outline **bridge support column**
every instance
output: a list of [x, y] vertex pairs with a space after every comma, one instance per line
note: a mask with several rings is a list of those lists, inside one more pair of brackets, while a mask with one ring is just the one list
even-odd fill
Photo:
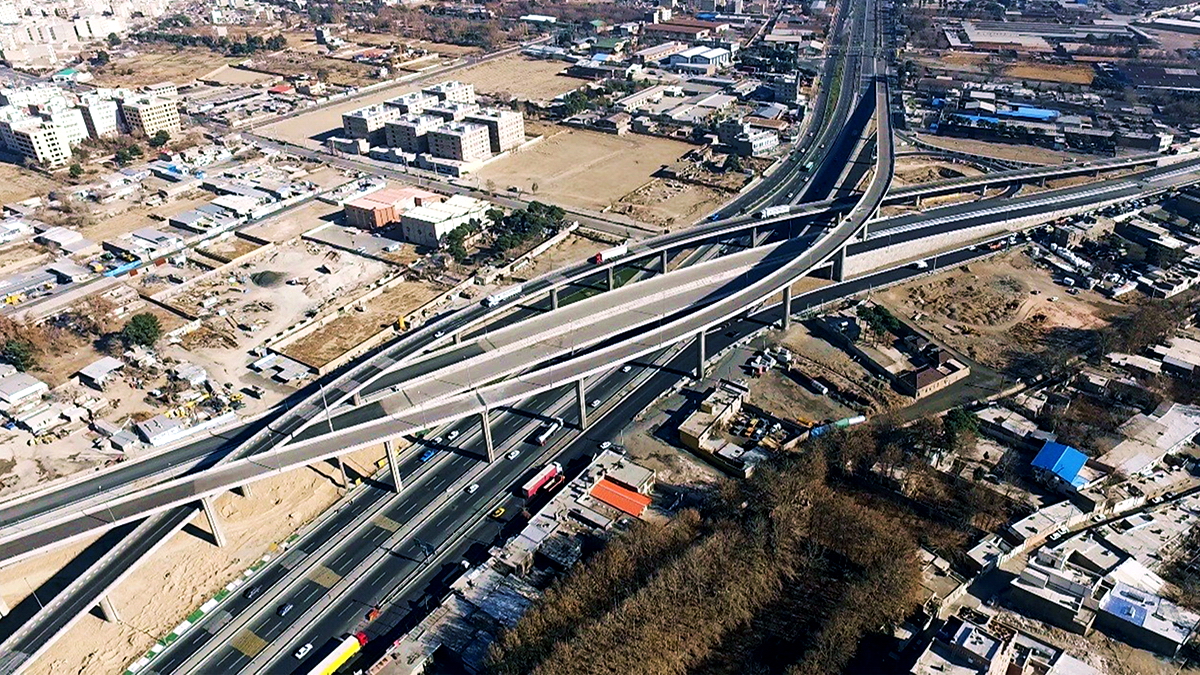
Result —
[[586, 389], [584, 380], [581, 379], [576, 382], [576, 390], [577, 404], [579, 416], [579, 428], [582, 430], [587, 427], [587, 410]]
[[486, 453], [486, 458], [489, 463], [494, 462], [496, 458], [495, 453], [495, 448], [493, 440], [492, 433], [490, 426], [490, 414], [489, 410], [485, 408], [480, 412], [482, 430], [485, 443]]
[[226, 539], [223, 530], [219, 521], [219, 514], [216, 512], [212, 497], [204, 497], [201, 501], [202, 509], [205, 515], [211, 531], [215, 544], [219, 547], [224, 547], [226, 543]]
[[660, 253], [660, 260], [661, 272], [666, 275], [668, 268], [668, 254], [665, 250]]
[[559, 293], [557, 288], [554, 288], [549, 291], [549, 298], [551, 309], [559, 309]]
[[783, 289], [783, 297], [782, 308], [783, 312], [782, 327], [785, 330], [791, 327], [792, 287], [790, 283]]
[[120, 623], [120, 616], [107, 593], [100, 598], [98, 605], [101, 615], [105, 621], [112, 623]]
[[923, 197], [919, 195], [918, 195], [915, 200], [915, 205], [918, 209], [922, 206], [923, 202]]
[[706, 347], [705, 331], [702, 330], [697, 333], [698, 353], [698, 359], [696, 373], [696, 380], [703, 379], [707, 360]]
[[462, 331], [457, 331], [452, 336], [452, 340], [453, 344], [457, 344], [461, 343], [462, 337]]
[[233, 490], [240, 496], [244, 498], [250, 498], [253, 494], [252, 489], [250, 484], [246, 484], [238, 487]]
[[978, 193], [981, 197], [986, 196], [987, 185], [984, 185], [979, 188]]
[[388, 440], [384, 442], [386, 458], [394, 485], [395, 492], [399, 493], [403, 488], [403, 484], [393, 440]]
[[607, 277], [607, 290], [614, 290], [616, 281], [615, 278], [615, 267], [610, 267], [606, 269]]
[[361, 406], [362, 402], [362, 398], [360, 392], [355, 392], [352, 396], [352, 402], [354, 406]]
[[845, 274], [846, 250], [843, 246], [834, 256], [833, 261], [832, 280], [836, 282], [843, 282], [845, 279]]
[[339, 491], [343, 493], [349, 490], [349, 486], [344, 462], [340, 456], [335, 457], [340, 475], [340, 484]]
[[11, 608], [4, 599], [0, 596], [0, 618], [6, 616], [11, 612]]

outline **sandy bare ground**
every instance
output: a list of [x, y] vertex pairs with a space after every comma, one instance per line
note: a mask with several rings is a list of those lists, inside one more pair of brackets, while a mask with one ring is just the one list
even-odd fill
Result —
[[168, 51], [144, 53], [128, 58], [117, 58], [96, 72], [95, 86], [118, 87], [136, 87], [167, 81], [184, 84], [210, 72], [220, 66], [241, 59], [231, 59], [204, 48], [185, 48], [178, 51], [172, 49]]
[[1083, 346], [1092, 331], [1104, 327], [1113, 316], [1128, 311], [1124, 304], [1108, 300], [1093, 291], [1086, 291], [1074, 296], [1055, 282], [1048, 271], [1035, 265], [1023, 251], [1016, 252], [932, 277], [893, 287], [877, 295], [877, 300], [892, 310], [910, 318], [923, 315], [917, 323], [953, 349], [990, 367], [1007, 368], [1019, 357], [1055, 348], [1066, 350]]
[[[216, 498], [228, 542], [224, 548], [216, 548], [207, 537], [208, 527], [202, 514], [146, 561], [110, 595], [123, 621], [113, 625], [88, 614], [59, 640], [52, 651], [26, 671], [34, 675], [60, 675], [64, 673], [118, 673], [213, 594], [306, 523], [330, 507], [338, 499], [337, 471], [324, 463], [315, 468], [299, 470], [255, 484], [250, 499], [228, 493]], [[70, 559], [72, 551], [64, 550], [0, 571], [0, 594], [11, 604], [17, 603]], [[383, 454], [381, 449], [371, 449], [352, 454], [350, 462], [359, 467], [371, 467]]]
[[15, 165], [6, 163], [0, 163], [0, 202], [6, 203], [24, 200], [36, 196], [44, 197], [58, 186], [53, 179]]
[[562, 205], [602, 210], [653, 179], [653, 174], [666, 164], [672, 163], [693, 147], [683, 142], [639, 135], [618, 136], [585, 130], [559, 128], [558, 132], [536, 144], [486, 166], [478, 173], [482, 179], [492, 181], [500, 191], [514, 186], [533, 193], [536, 198]]
[[1084, 160], [1094, 157], [1086, 155], [1056, 151], [1029, 145], [994, 143], [976, 140], [919, 134], [920, 139], [925, 142], [945, 149], [966, 152], [996, 159], [1028, 162], [1047, 165], [1057, 165], [1069, 161]]
[[474, 85], [479, 93], [510, 96], [517, 99], [534, 100], [548, 100], [582, 86], [587, 81], [564, 75], [567, 64], [561, 61], [532, 59], [517, 55], [512, 55], [479, 64], [456, 72], [453, 78]]
[[206, 79], [222, 85], [248, 85], [258, 83], [271, 82], [278, 79], [276, 76], [264, 73], [233, 67], [228, 67], [215, 74], [211, 75]]

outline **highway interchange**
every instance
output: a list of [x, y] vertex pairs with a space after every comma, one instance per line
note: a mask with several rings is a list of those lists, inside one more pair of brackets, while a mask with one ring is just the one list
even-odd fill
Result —
[[[362, 625], [365, 611], [389, 594], [389, 611], [367, 629], [373, 638], [394, 633], [395, 626], [403, 625], [439, 570], [438, 560], [460, 560], [472, 543], [490, 542], [504, 525], [486, 518], [495, 504], [513, 499], [500, 492], [544, 460], [543, 452], [524, 441], [548, 411], [572, 422], [575, 412], [573, 387], [559, 385], [514, 400], [515, 413], [501, 407], [490, 417], [498, 454], [521, 447], [520, 457], [485, 465], [478, 417], [450, 423], [443, 432], [459, 431], [457, 449], [446, 448], [428, 462], [420, 462], [414, 450], [400, 464], [406, 488], [397, 495], [385, 484], [371, 483], [254, 582], [268, 589], [254, 602], [237, 596], [226, 603], [210, 628], [194, 629], [154, 664], [155, 672], [248, 670], [274, 673], [300, 644], [320, 642]], [[598, 441], [613, 438], [616, 430], [696, 364], [695, 346], [681, 342], [667, 354], [660, 345], [633, 356], [638, 365], [669, 358], [665, 367], [639, 366], [626, 373], [610, 368], [627, 358], [605, 357], [589, 376], [588, 398], [615, 403], [557, 456], [568, 461], [592, 453]], [[260, 454], [299, 431], [322, 410], [313, 404], [321, 387], [309, 387], [304, 404], [272, 421], [269, 432], [257, 425], [190, 445], [155, 460], [123, 467], [105, 477], [125, 486], [208, 467], [215, 462]], [[460, 331], [498, 313], [475, 307], [433, 322], [334, 380], [322, 393], [336, 408], [352, 407], [354, 393], [380, 392], [404, 379], [386, 373], [426, 349], [446, 342], [437, 333]], [[979, 202], [872, 224], [879, 231], [869, 240], [850, 244], [850, 255], [978, 224], [1045, 213], [1047, 205], [1009, 200], [1005, 211], [987, 212], [991, 207]], [[851, 147], [867, 148], [860, 133], [843, 134], [841, 125], [825, 125], [800, 155], [801, 160], [832, 143], [825, 161], [807, 184], [801, 161], [758, 188], [777, 195], [795, 185], [817, 185], [796, 200], [819, 194], [822, 199], [857, 184], [862, 175], [845, 170]], [[764, 251], [739, 251], [746, 232], [736, 232], [715, 246], [700, 239], [687, 243], [728, 253], [706, 263], [688, 253], [686, 262], [709, 266], [744, 255], [809, 270], [833, 251], [809, 252], [807, 244], [823, 236], [825, 214], [787, 226], [787, 241], [762, 241]], [[70, 490], [0, 509], [0, 523], [11, 524], [95, 496], [97, 483], [83, 482]], [[899, 268], [838, 284], [795, 299], [794, 311], [913, 275], [915, 270]], [[604, 271], [577, 266], [525, 286], [526, 306], [539, 307], [550, 288], [586, 286]], [[127, 564], [136, 561], [164, 532], [195, 515], [195, 506], [182, 506], [152, 519], [158, 523], [139, 540], [123, 542]], [[729, 331], [708, 335], [710, 354], [780, 318], [778, 306], [735, 322]], [[1126, 180], [1101, 193], [1076, 190], [1072, 199], [1082, 206], [1146, 193], [1147, 181]], [[309, 556], [319, 557], [325, 572], [319, 582], [307, 577], [288, 581], [287, 565]], [[48, 529], [30, 538], [5, 539], [0, 555], [13, 560], [22, 552], [12, 542], [43, 543], [63, 538], [63, 530]], [[14, 650], [24, 653], [66, 624], [50, 621], [28, 634]], [[324, 582], [349, 579], [370, 560], [371, 573], [333, 595]], [[963, 251], [936, 257], [938, 266], [951, 265], [978, 253]], [[96, 600], [84, 592], [67, 608], [77, 616]], [[528, 308], [505, 317], [501, 322], [536, 319], [542, 313]], [[486, 487], [471, 496], [460, 491], [468, 477]], [[363, 519], [363, 513], [372, 515], [350, 538], [335, 537]], [[276, 617], [275, 607], [290, 602], [297, 607], [288, 617]], [[873, 181], [875, 205], [882, 200], [887, 181]], [[763, 198], [750, 195], [733, 207], [740, 211]], [[854, 96], [839, 96], [836, 109], [849, 110]], [[844, 74], [857, 85], [856, 57]], [[433, 559], [414, 544], [418, 540], [433, 547]], [[860, 24], [851, 21], [850, 34], [870, 16], [864, 4]], [[726, 298], [708, 298], [710, 305], [739, 296], [733, 289]], [[332, 539], [342, 544], [324, 552], [321, 544]], [[765, 266], [758, 280], [770, 277], [778, 271]], [[764, 221], [765, 231], [779, 233]], [[246, 635], [262, 639], [261, 647]]]

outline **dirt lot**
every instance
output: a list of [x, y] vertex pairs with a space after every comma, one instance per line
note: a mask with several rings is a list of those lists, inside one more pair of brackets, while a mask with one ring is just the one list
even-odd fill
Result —
[[287, 212], [268, 219], [259, 224], [246, 228], [246, 233], [259, 238], [278, 243], [292, 239], [324, 223], [324, 219], [342, 212], [342, 207], [314, 200]]
[[203, 48], [186, 48], [179, 51], [175, 50], [145, 53], [130, 58], [115, 58], [107, 65], [95, 71], [94, 85], [104, 87], [136, 87], [167, 81], [184, 84], [204, 75], [223, 65], [241, 60], [226, 57]]
[[1127, 311], [1125, 305], [1105, 299], [1093, 291], [1084, 291], [1075, 297], [1056, 283], [1046, 269], [1036, 266], [1024, 251], [1015, 251], [1006, 255], [929, 278], [894, 287], [879, 294], [876, 299], [893, 311], [910, 319], [955, 350], [992, 368], [1018, 371], [1040, 357], [1057, 358], [1078, 352], [1089, 344], [1096, 330], [1106, 325], [1111, 317]]
[[[899, 408], [910, 400], [893, 390], [890, 384], [877, 379], [861, 365], [853, 360], [847, 353], [824, 339], [807, 325], [801, 323], [794, 326], [777, 339], [777, 343], [791, 350], [795, 356], [792, 368], [811, 378], [818, 378], [847, 395], [861, 398], [865, 403], [856, 408], [855, 414], [871, 414]], [[790, 416], [794, 419], [805, 416], [818, 421], [831, 415], [851, 409], [824, 398], [819, 407], [796, 403], [797, 407]], [[826, 408], [827, 415], [820, 414]], [[805, 410], [811, 414], [804, 415]], [[798, 388], [798, 384], [790, 382]]]
[[949, 162], [925, 161], [909, 158], [899, 160], [896, 164], [895, 182], [910, 185], [927, 183], [967, 176], [977, 176], [983, 173], [971, 166]]
[[1010, 78], [1084, 85], [1090, 85], [1094, 76], [1094, 70], [1087, 66], [1076, 66], [1036, 63], [1026, 63], [1005, 68], [1004, 76]]
[[474, 85], [480, 94], [507, 95], [518, 99], [533, 100], [548, 100], [581, 86], [587, 81], [564, 75], [567, 64], [561, 61], [532, 59], [519, 55], [511, 55], [472, 66], [455, 72], [452, 78]]
[[1093, 156], [1051, 150], [1034, 146], [997, 143], [958, 138], [917, 134], [922, 141], [942, 148], [970, 153], [997, 159], [1029, 162], [1047, 165], [1055, 165], [1070, 161], [1093, 159]]
[[340, 356], [360, 343], [436, 297], [447, 289], [429, 283], [401, 282], [363, 305], [364, 311], [349, 310], [337, 319], [286, 347], [283, 353], [307, 365], [318, 368]]
[[576, 234], [572, 234], [558, 244], [537, 257], [533, 263], [519, 270], [519, 275], [525, 279], [532, 279], [560, 268], [586, 259], [609, 245]]
[[[214, 547], [206, 537], [208, 530], [204, 517], [199, 514], [190, 528], [172, 538], [109, 595], [123, 620], [117, 624], [104, 622], [88, 613], [44, 656], [26, 672], [42, 675], [66, 673], [119, 673], [187, 615], [265, 554], [277, 552], [278, 544], [303, 525], [319, 515], [337, 501], [337, 471], [323, 463], [314, 468], [298, 470], [254, 484], [253, 496], [246, 499], [230, 493], [218, 497], [216, 502], [228, 542], [224, 548]], [[78, 548], [72, 547], [0, 571], [0, 595], [11, 605], [21, 600], [64, 565]], [[349, 455], [348, 470], [356, 466], [370, 469], [383, 454], [382, 449], [367, 449]]]
[[233, 67], [226, 67], [218, 72], [207, 77], [204, 79], [223, 85], [247, 85], [275, 81], [277, 77], [269, 74]]
[[264, 71], [285, 77], [289, 77], [305, 73], [315, 76], [321, 69], [328, 74], [324, 81], [334, 85], [345, 86], [361, 86], [379, 81], [374, 74], [376, 67], [316, 54], [300, 53], [293, 51], [286, 51], [269, 54], [255, 55], [246, 65]]
[[225, 262], [232, 260], [257, 250], [261, 245], [241, 237], [231, 236], [212, 243], [200, 250]]
[[478, 174], [483, 179], [493, 181], [499, 191], [515, 186], [532, 193], [532, 185], [537, 184], [536, 198], [565, 205], [602, 210], [653, 179], [652, 175], [665, 164], [672, 163], [693, 147], [688, 144], [673, 140], [637, 135], [618, 136], [584, 130], [553, 127], [557, 131], [539, 143], [485, 166]]
[[108, 205], [88, 205], [92, 209], [89, 221], [82, 229], [83, 235], [98, 243], [145, 227], [160, 228], [166, 225], [165, 221], [154, 219], [150, 215], [157, 215], [169, 218], [208, 203], [212, 200], [212, 195], [207, 193], [188, 199], [182, 199], [157, 207], [149, 207], [121, 200]]
[[7, 203], [24, 200], [34, 196], [44, 197], [58, 186], [55, 180], [13, 164], [0, 163], [0, 202]]
[[659, 225], [667, 228], [686, 226], [692, 224], [732, 197], [731, 193], [703, 186], [671, 180], [657, 179], [626, 195], [613, 207], [613, 211], [627, 215], [641, 222]]

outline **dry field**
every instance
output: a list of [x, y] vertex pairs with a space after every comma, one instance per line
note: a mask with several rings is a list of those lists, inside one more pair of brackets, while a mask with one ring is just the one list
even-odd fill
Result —
[[58, 187], [56, 181], [43, 175], [13, 164], [5, 163], [0, 163], [0, 202], [7, 203], [25, 200], [35, 196], [45, 197], [51, 191]]
[[208, 76], [206, 80], [222, 85], [248, 85], [271, 82], [278, 78], [273, 75], [230, 66]]
[[150, 52], [127, 58], [117, 58], [96, 72], [94, 85], [113, 87], [137, 87], [165, 81], [170, 81], [180, 84], [191, 82], [223, 65], [241, 60], [240, 58], [228, 58], [202, 48], [185, 48], [178, 51]]
[[693, 147], [688, 144], [673, 140], [637, 135], [618, 136], [577, 129], [563, 129], [536, 144], [486, 166], [478, 173], [482, 179], [493, 181], [498, 191], [514, 186], [531, 193], [535, 184], [538, 188], [535, 195], [539, 199], [564, 205], [602, 211], [626, 195], [653, 180], [652, 175], [664, 165], [672, 163]]
[[304, 73], [315, 76], [322, 70], [327, 74], [324, 80], [333, 85], [346, 86], [362, 86], [379, 81], [374, 75], [375, 67], [365, 64], [356, 63], [315, 54], [285, 51], [276, 53], [257, 55], [246, 63], [258, 70], [286, 77], [290, 77]]
[[445, 290], [429, 283], [401, 282], [363, 305], [364, 311], [348, 310], [337, 319], [299, 340], [290, 344], [283, 350], [286, 355], [310, 366], [319, 368], [340, 356], [360, 343], [395, 322], [397, 318], [404, 316], [424, 305]]
[[921, 141], [949, 150], [959, 151], [1002, 160], [1021, 161], [1049, 165], [1056, 165], [1071, 161], [1093, 159], [1093, 156], [1057, 151], [1034, 146], [997, 143], [960, 138], [918, 134]]
[[1084, 85], [1090, 85], [1094, 76], [1094, 70], [1087, 66], [1074, 65], [1040, 64], [1027, 63], [1009, 67], [1005, 69], [1004, 76], [1009, 78]]
[[473, 85], [480, 94], [507, 95], [517, 99], [536, 100], [548, 100], [582, 86], [586, 81], [564, 75], [567, 64], [561, 61], [531, 59], [518, 55], [511, 55], [465, 68], [454, 73], [453, 78]]
[[626, 215], [639, 221], [668, 228], [691, 225], [713, 210], [722, 203], [732, 198], [734, 194], [708, 187], [671, 180], [658, 179], [641, 187], [622, 198], [620, 202], [613, 206], [613, 211]]
[[1085, 291], [1076, 296], [1068, 294], [1063, 286], [1056, 284], [1048, 271], [1038, 266], [1021, 250], [1007, 255], [956, 269], [947, 273], [897, 286], [878, 294], [875, 299], [901, 315], [911, 318], [922, 315], [916, 322], [951, 348], [987, 366], [999, 369], [1017, 368], [1030, 359], [1056, 352], [1064, 355], [1078, 353], [1093, 337], [1094, 331], [1107, 325], [1112, 317], [1127, 311], [1126, 305], [1105, 299], [1094, 291]]
[[895, 181], [899, 184], [916, 185], [967, 176], [981, 175], [981, 171], [971, 166], [948, 162], [930, 161], [906, 158], [896, 161]]
[[298, 237], [302, 234], [325, 223], [323, 219], [340, 212], [341, 207], [314, 200], [288, 211], [272, 217], [258, 224], [246, 228], [245, 233], [268, 241], [279, 243]]

